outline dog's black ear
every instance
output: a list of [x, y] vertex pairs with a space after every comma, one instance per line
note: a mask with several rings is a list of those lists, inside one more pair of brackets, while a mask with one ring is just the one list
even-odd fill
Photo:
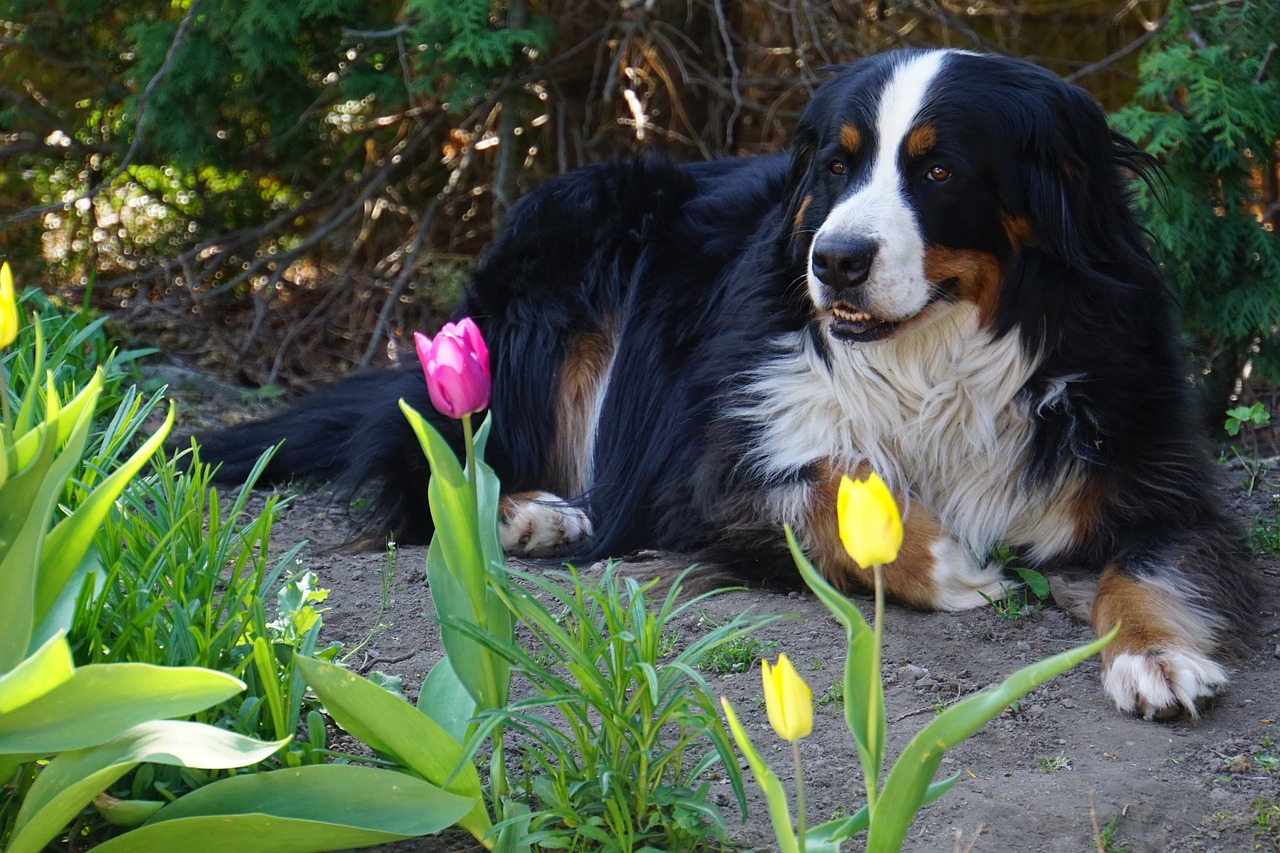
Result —
[[817, 136], [810, 128], [800, 127], [793, 138], [782, 206], [782, 217], [779, 223], [779, 234], [791, 254], [793, 261], [802, 260], [810, 241], [806, 235], [805, 214], [812, 201], [811, 187], [813, 162], [818, 146]]
[[1149, 181], [1157, 180], [1158, 167], [1153, 159], [1127, 139], [1110, 129], [1100, 105], [1082, 89], [1053, 79], [1033, 108], [1032, 135], [1026, 150], [1027, 170], [1018, 182], [1027, 189], [1025, 217], [1039, 247], [1061, 261], [1081, 268], [1089, 273], [1106, 275], [1106, 269], [1130, 268], [1145, 256], [1142, 232], [1129, 208], [1128, 176], [1136, 174]]

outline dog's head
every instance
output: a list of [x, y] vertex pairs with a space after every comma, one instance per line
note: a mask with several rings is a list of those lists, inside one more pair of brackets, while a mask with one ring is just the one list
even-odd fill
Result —
[[1086, 296], [1088, 287], [1127, 286], [1116, 270], [1146, 262], [1140, 232], [1129, 213], [1120, 167], [1141, 169], [1149, 165], [1143, 154], [1108, 129], [1102, 110], [1085, 92], [1026, 62], [995, 56], [942, 50], [892, 52], [843, 67], [821, 88], [802, 116], [794, 139], [785, 224], [797, 262], [804, 265], [815, 322], [836, 339], [854, 343], [877, 341], [918, 328], [960, 303], [976, 304], [981, 322], [999, 335], [1019, 326], [1033, 327], [1036, 338], [1052, 332], [1054, 310]]

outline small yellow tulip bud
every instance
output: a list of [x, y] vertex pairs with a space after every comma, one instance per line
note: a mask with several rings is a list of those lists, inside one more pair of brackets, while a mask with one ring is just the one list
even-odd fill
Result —
[[886, 484], [873, 471], [866, 481], [854, 481], [847, 477], [842, 478], [837, 497], [837, 511], [839, 535], [849, 556], [863, 569], [870, 569], [873, 565], [890, 563], [897, 558], [903, 537], [903, 527], [897, 506]]
[[18, 333], [19, 319], [17, 310], [13, 279], [9, 263], [0, 264], [0, 348], [6, 347], [16, 339]]
[[813, 706], [811, 690], [794, 668], [785, 654], [781, 654], [776, 665], [772, 668], [767, 660], [762, 660], [762, 672], [767, 714], [770, 723], [779, 736], [788, 741], [794, 742], [810, 734], [813, 726]]

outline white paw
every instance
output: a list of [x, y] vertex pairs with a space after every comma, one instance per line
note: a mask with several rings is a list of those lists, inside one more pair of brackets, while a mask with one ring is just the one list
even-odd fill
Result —
[[562, 553], [592, 534], [591, 522], [583, 510], [569, 504], [556, 495], [546, 492], [531, 492], [517, 495], [504, 496], [500, 509], [499, 529], [501, 545], [506, 553], [519, 556], [546, 556]]
[[1146, 719], [1170, 719], [1186, 715], [1195, 718], [1207, 700], [1219, 693], [1229, 679], [1221, 666], [1196, 652], [1184, 649], [1166, 650], [1152, 649], [1143, 654], [1119, 653], [1103, 675], [1103, 686], [1121, 711], [1139, 715]]
[[1005, 577], [1003, 573], [1003, 567], [996, 563], [982, 565], [964, 548], [955, 540], [949, 538], [935, 541], [931, 547], [934, 563], [931, 575], [935, 592], [934, 609], [955, 611], [979, 607], [1005, 596], [1009, 591], [1018, 588], [1020, 584]]

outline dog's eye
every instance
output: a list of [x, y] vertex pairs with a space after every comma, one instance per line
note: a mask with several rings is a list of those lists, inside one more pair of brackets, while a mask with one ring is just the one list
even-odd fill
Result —
[[952, 176], [952, 172], [944, 166], [938, 165], [933, 165], [926, 174], [929, 181], [940, 183], [949, 180]]
[[833, 175], [842, 176], [846, 174], [846, 166], [842, 161], [834, 160], [829, 165], [829, 170]]

